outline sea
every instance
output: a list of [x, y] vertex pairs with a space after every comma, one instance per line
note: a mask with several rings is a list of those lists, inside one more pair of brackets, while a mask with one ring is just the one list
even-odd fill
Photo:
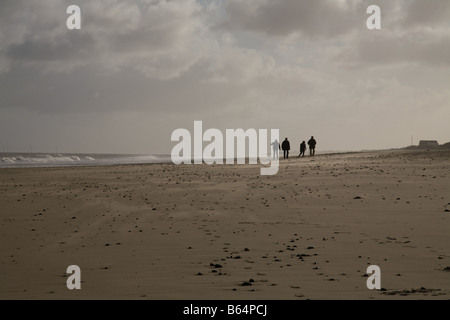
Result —
[[37, 167], [53, 167], [76, 166], [96, 166], [107, 165], [132, 164], [172, 163], [170, 155], [133, 154], [100, 154], [68, 153], [8, 153], [4, 152], [0, 154], [0, 168], [14, 168]]
[[[96, 166], [109, 165], [132, 164], [145, 164], [168, 163], [172, 163], [171, 155], [161, 154], [156, 155], [148, 154], [105, 154], [83, 153], [34, 153], [0, 152], [0, 168], [15, 168], [38, 167], [53, 167], [76, 166]], [[316, 152], [316, 155], [333, 153], [337, 151], [326, 151], [322, 152]], [[295, 151], [290, 154], [290, 158], [296, 158], [298, 154]], [[279, 154], [281, 160], [283, 157], [282, 150]], [[304, 157], [308, 157], [307, 153]]]

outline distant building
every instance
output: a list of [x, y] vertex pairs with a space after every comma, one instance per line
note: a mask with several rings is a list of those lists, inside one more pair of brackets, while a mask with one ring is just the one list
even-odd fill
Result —
[[439, 143], [435, 140], [420, 140], [419, 145], [419, 147], [426, 148], [439, 147]]

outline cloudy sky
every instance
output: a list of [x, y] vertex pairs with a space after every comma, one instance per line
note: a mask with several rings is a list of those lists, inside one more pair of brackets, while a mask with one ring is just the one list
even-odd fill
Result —
[[[179, 127], [193, 131], [193, 120], [203, 120], [203, 128], [279, 128], [282, 138], [288, 137], [294, 146], [314, 135], [318, 142], [318, 150], [353, 150], [403, 147], [409, 145], [413, 135], [415, 143], [420, 139], [437, 139], [441, 144], [450, 141], [450, 0], [234, 0], [124, 1], [0, 0], [0, 151], [25, 151], [89, 153], [169, 153], [176, 143], [170, 141], [171, 132]], [[82, 13], [81, 30], [68, 30], [66, 9], [71, 4], [80, 5]], [[381, 30], [366, 29], [367, 7], [373, 4], [381, 6]]]

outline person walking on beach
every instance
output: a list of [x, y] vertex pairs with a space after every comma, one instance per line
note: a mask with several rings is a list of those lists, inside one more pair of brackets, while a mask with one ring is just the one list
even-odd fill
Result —
[[306, 144], [304, 140], [300, 145], [300, 155], [299, 153], [298, 157], [302, 156], [303, 158], [306, 150]]
[[315, 154], [315, 147], [317, 142], [316, 141], [312, 135], [311, 138], [308, 142], [308, 144], [310, 152], [310, 156], [314, 156]]
[[289, 143], [288, 138], [285, 138], [284, 142], [283, 140], [282, 147], [281, 145], [283, 151], [284, 159], [289, 158], [290, 142]]
[[276, 138], [275, 141], [271, 143], [271, 144], [273, 148], [273, 156], [274, 160], [275, 158], [277, 159], [279, 158], [278, 151], [280, 148], [280, 144], [277, 140]]

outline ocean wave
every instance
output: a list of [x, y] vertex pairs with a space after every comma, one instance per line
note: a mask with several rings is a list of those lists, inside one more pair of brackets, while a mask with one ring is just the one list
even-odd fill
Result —
[[101, 165], [130, 164], [162, 163], [170, 162], [170, 157], [165, 155], [163, 156], [158, 156], [147, 154], [136, 155], [114, 154], [62, 154], [54, 153], [56, 154], [18, 153], [4, 153], [0, 155], [0, 167], [51, 167], [58, 166]]
[[[43, 163], [66, 162], [77, 162], [81, 161], [80, 157], [76, 155], [65, 156], [61, 155], [57, 155], [43, 154], [45, 155], [40, 155], [26, 156], [22, 155], [5, 157], [0, 158], [1, 162], [10, 164], [17, 163], [38, 163], [45, 164]], [[85, 157], [85, 159], [90, 160], [96, 160], [91, 157]]]

